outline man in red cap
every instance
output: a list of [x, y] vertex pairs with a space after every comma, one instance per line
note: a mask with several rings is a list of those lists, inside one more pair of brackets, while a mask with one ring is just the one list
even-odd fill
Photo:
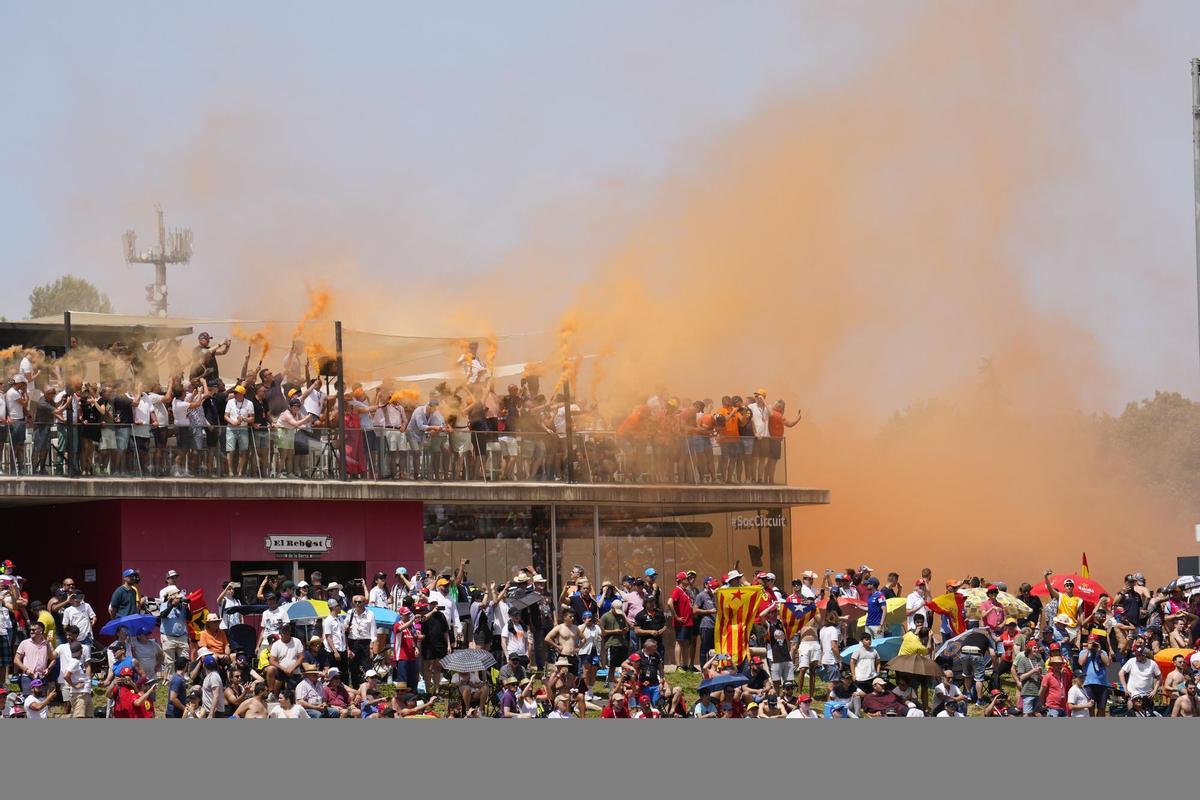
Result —
[[691, 597], [688, 589], [693, 579], [686, 571], [679, 571], [675, 576], [676, 584], [668, 600], [668, 608], [672, 616], [675, 638], [674, 651], [677, 668], [683, 671], [693, 672], [697, 670], [694, 664], [694, 639], [692, 635], [695, 622]]
[[1052, 643], [1049, 649], [1049, 657], [1046, 664], [1046, 672], [1042, 680], [1039, 698], [1048, 717], [1068, 717], [1067, 695], [1073, 684], [1073, 671], [1062, 656], [1059, 643]]
[[916, 630], [915, 615], [923, 612], [926, 608], [926, 604], [932, 600], [932, 596], [929, 590], [926, 579], [920, 578], [915, 583], [914, 590], [906, 597], [906, 608], [907, 630]]

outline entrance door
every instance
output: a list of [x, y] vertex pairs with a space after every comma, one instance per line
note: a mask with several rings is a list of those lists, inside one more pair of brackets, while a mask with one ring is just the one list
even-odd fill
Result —
[[364, 562], [301, 560], [280, 559], [272, 561], [244, 562], [231, 562], [231, 576], [242, 584], [242, 595], [246, 602], [253, 603], [263, 578], [268, 575], [278, 575], [297, 584], [301, 580], [311, 581], [313, 571], [320, 571], [323, 585], [336, 581], [344, 587], [343, 592], [350, 593], [350, 581], [367, 578], [367, 586], [371, 586], [369, 576], [363, 576]]

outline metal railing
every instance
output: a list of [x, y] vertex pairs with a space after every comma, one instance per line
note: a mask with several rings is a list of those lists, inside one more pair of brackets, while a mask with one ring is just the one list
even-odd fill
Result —
[[781, 438], [673, 435], [630, 436], [604, 431], [578, 431], [570, 435], [528, 431], [362, 429], [352, 424], [346, 426], [344, 464], [337, 427], [308, 427], [185, 425], [154, 426], [107, 423], [0, 425], [0, 477], [47, 476], [234, 479], [293, 478], [312, 480], [447, 481], [699, 485], [714, 484], [787, 485], [785, 439]]

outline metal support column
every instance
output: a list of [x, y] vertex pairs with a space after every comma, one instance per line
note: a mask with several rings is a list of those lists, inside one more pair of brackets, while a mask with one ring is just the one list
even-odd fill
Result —
[[1193, 156], [1194, 176], [1196, 253], [1198, 332], [1200, 335], [1200, 59], [1191, 59], [1192, 92], [1193, 100]]
[[338, 416], [339, 455], [340, 463], [340, 476], [342, 480], [348, 480], [346, 460], [345, 400], [344, 369], [342, 333], [342, 325], [341, 321], [335, 321], [335, 340], [337, 375], [336, 383]]

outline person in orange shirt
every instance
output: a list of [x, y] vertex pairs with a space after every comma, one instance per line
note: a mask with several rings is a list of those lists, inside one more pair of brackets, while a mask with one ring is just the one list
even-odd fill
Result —
[[228, 663], [230, 661], [229, 642], [225, 631], [219, 628], [220, 617], [208, 610], [204, 622], [204, 628], [198, 639], [198, 647], [205, 648], [220, 661]]
[[714, 417], [714, 424], [718, 432], [721, 455], [721, 478], [724, 483], [731, 483], [736, 475], [737, 466], [741, 460], [742, 450], [741, 442], [738, 433], [738, 419], [737, 406], [732, 398], [728, 396], [723, 396], [721, 406]]
[[801, 413], [797, 412], [795, 419], [789, 422], [785, 416], [786, 403], [782, 400], [777, 400], [768, 417], [768, 449], [767, 460], [764, 472], [764, 482], [773, 485], [778, 462], [782, 456], [782, 447], [785, 428], [793, 427], [801, 421]]

